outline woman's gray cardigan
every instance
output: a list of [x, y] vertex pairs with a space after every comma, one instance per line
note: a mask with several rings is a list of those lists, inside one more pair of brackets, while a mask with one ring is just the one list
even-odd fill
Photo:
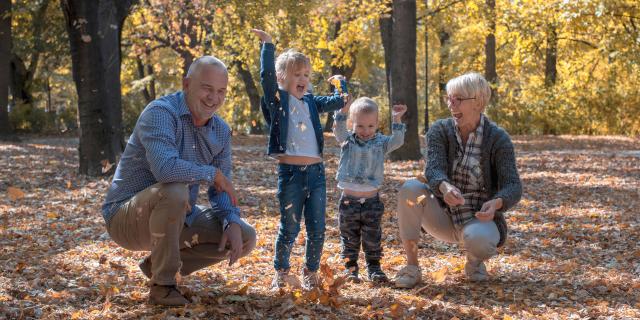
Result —
[[[505, 130], [490, 121], [485, 121], [484, 123], [480, 162], [489, 199], [502, 198], [503, 206], [495, 215], [494, 220], [500, 232], [499, 248], [505, 243], [507, 235], [507, 227], [504, 213], [515, 205], [520, 200], [522, 192], [522, 186], [517, 169], [513, 144]], [[425, 171], [425, 177], [431, 191], [442, 201], [443, 196], [438, 187], [442, 181], [451, 182], [449, 178], [453, 176], [453, 163], [456, 156], [456, 146], [457, 142], [453, 118], [439, 120], [432, 124], [427, 134], [427, 163]]]

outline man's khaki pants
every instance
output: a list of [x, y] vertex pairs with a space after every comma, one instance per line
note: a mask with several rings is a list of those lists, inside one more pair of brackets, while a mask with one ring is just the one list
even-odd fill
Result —
[[[219, 243], [223, 232], [222, 223], [211, 208], [206, 209], [200, 213], [189, 227], [184, 224], [189, 201], [189, 190], [187, 184], [177, 183], [158, 183], [151, 186], [137, 194], [120, 208], [110, 221], [107, 227], [108, 233], [117, 244], [126, 249], [136, 251], [151, 251], [149, 258], [151, 275], [151, 283], [161, 285], [176, 285], [176, 273], [187, 275], [211, 265], [227, 259], [229, 250], [218, 251]], [[249, 254], [256, 244], [256, 232], [252, 226], [242, 220], [241, 227], [243, 244], [242, 256]]]

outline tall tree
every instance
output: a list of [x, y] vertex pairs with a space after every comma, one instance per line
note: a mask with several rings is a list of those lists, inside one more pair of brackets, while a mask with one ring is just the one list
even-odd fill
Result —
[[391, 105], [398, 103], [406, 104], [408, 108], [403, 120], [408, 125], [403, 146], [390, 154], [390, 159], [395, 160], [416, 160], [422, 157], [420, 150], [418, 132], [419, 116], [417, 106], [417, 76], [416, 63], [417, 35], [416, 0], [394, 0], [392, 6], [392, 16], [391, 37], [392, 41], [391, 50], [390, 82], [391, 92]]
[[11, 132], [9, 124], [8, 112], [10, 73], [10, 68], [11, 46], [12, 42], [11, 33], [11, 0], [0, 0], [0, 136], [3, 136]]
[[[350, 63], [345, 65], [339, 65], [332, 63], [331, 66], [331, 74], [334, 75], [339, 74], [345, 76], [348, 80], [352, 76], [356, 66], [356, 56], [350, 52], [347, 54], [351, 54], [350, 59]], [[327, 117], [324, 128], [323, 132], [331, 132], [334, 123], [333, 112], [330, 112]], [[334, 29], [333, 31], [332, 40], [336, 40], [338, 38], [342, 24], [342, 20], [336, 20], [333, 25]], [[332, 53], [332, 61], [336, 60], [335, 53]], [[332, 91], [333, 90], [333, 86], [331, 86]]]
[[492, 85], [492, 96], [490, 100], [497, 101], [497, 96], [495, 88], [498, 78], [496, 68], [496, 40], [495, 36], [496, 30], [496, 19], [495, 0], [486, 0], [487, 9], [486, 14], [489, 32], [485, 39], [485, 54], [486, 58], [485, 63], [485, 77]]
[[[428, 44], [429, 40], [428, 32], [429, 34], [428, 21], [428, 15], [425, 14], [423, 19], [424, 31], [424, 46], [425, 54], [424, 52], [425, 60], [425, 95], [425, 99], [424, 124], [424, 129], [422, 133], [424, 134], [428, 131], [429, 125], [429, 48]], [[429, 8], [429, 0], [424, 0], [425, 7], [425, 11], [428, 12]]]
[[80, 125], [80, 140], [79, 151], [80, 173], [95, 176], [107, 173], [104, 168], [116, 162], [124, 147], [122, 128], [122, 115], [120, 73], [121, 55], [120, 48], [122, 27], [134, 0], [96, 0], [92, 1], [72, 0], [61, 0], [61, 6], [65, 16], [70, 44], [74, 80], [79, 99], [78, 106]]
[[556, 64], [557, 56], [557, 43], [558, 39], [556, 26], [550, 22], [547, 26], [547, 39], [545, 59], [545, 86], [550, 87], [554, 86], [556, 82], [557, 70]]
[[35, 9], [28, 8], [30, 15], [32, 42], [28, 58], [29, 64], [27, 65], [24, 58], [15, 52], [12, 53], [11, 64], [11, 91], [13, 96], [14, 104], [28, 104], [30, 108], [34, 108], [33, 87], [33, 82], [40, 59], [45, 50], [45, 39], [43, 39], [43, 32], [47, 25], [46, 15], [50, 0], [43, 0], [35, 5]]

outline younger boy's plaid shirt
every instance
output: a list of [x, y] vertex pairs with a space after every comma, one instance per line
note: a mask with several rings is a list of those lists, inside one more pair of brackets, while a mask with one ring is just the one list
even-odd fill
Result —
[[466, 146], [463, 144], [459, 129], [456, 124], [455, 128], [457, 143], [456, 157], [453, 163], [453, 175], [452, 184], [459, 188], [465, 199], [465, 204], [457, 207], [447, 207], [447, 211], [452, 217], [454, 224], [459, 225], [463, 225], [471, 220], [475, 217], [475, 213], [480, 210], [483, 204], [488, 198], [480, 164], [483, 133], [483, 128], [485, 120], [485, 116], [481, 114], [480, 124], [476, 130], [469, 135]]

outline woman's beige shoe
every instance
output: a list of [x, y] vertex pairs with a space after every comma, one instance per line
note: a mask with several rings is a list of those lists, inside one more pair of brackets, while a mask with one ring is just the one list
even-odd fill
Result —
[[421, 271], [419, 267], [414, 265], [407, 265], [398, 272], [395, 279], [395, 286], [399, 288], [412, 288], [416, 285], [421, 282]]

